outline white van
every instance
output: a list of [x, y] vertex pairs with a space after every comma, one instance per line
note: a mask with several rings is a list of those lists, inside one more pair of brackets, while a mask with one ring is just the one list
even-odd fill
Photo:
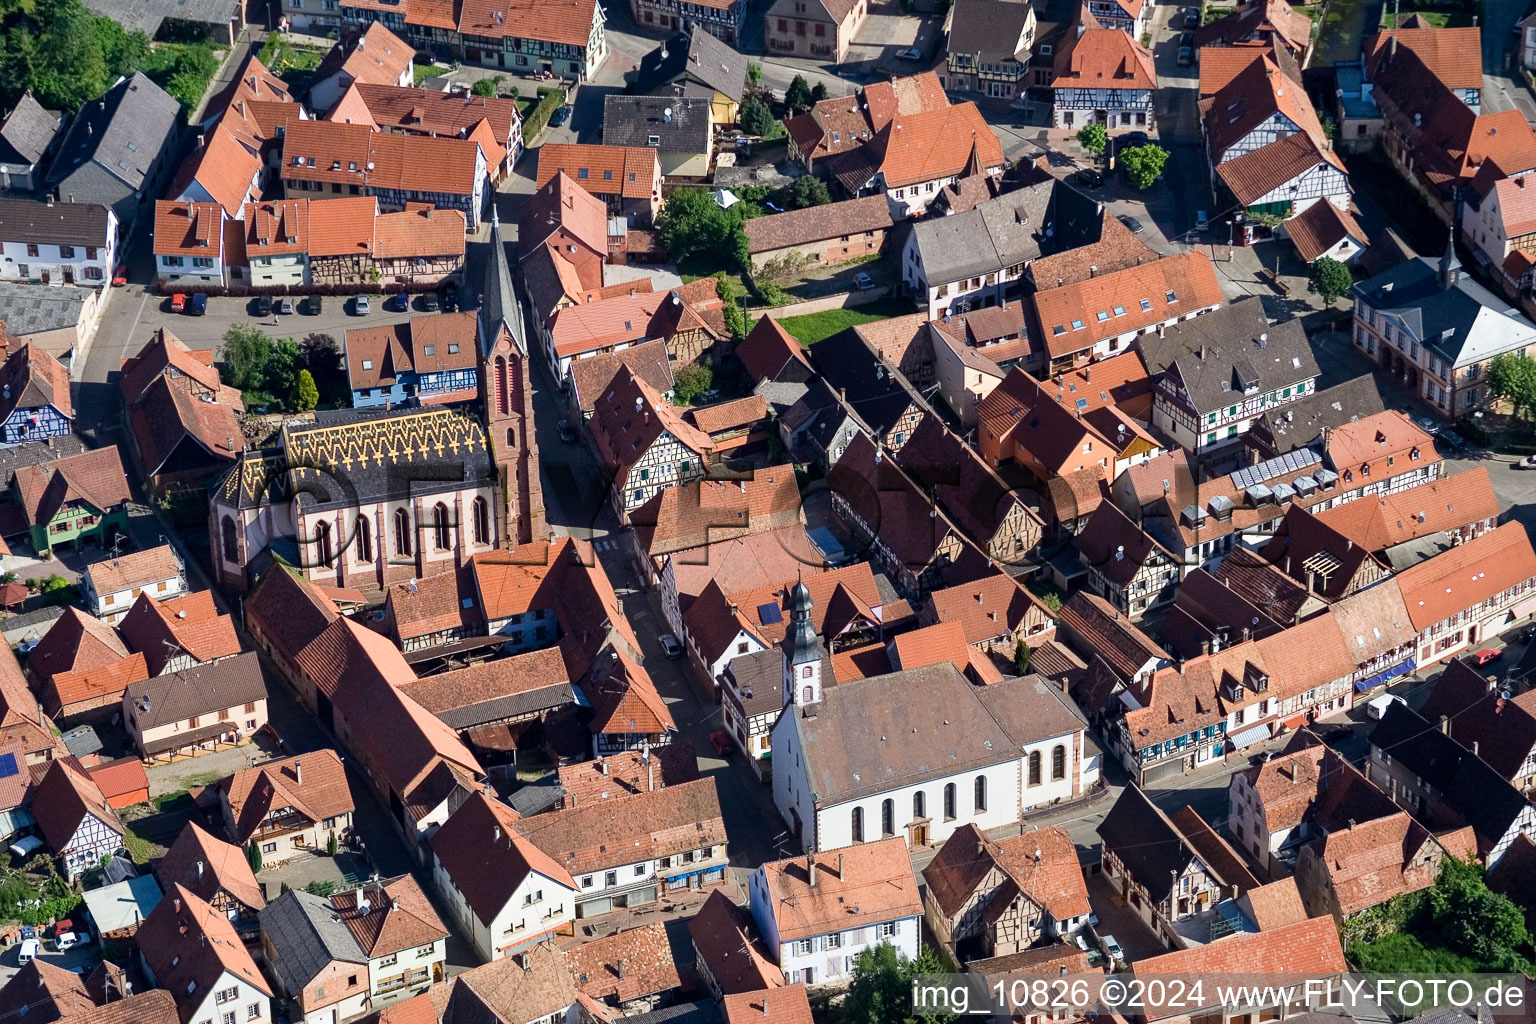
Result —
[[40, 945], [38, 939], [30, 939], [22, 941], [18, 956], [18, 965], [24, 965], [35, 959], [39, 953]]
[[1386, 693], [1373, 699], [1367, 703], [1367, 715], [1372, 719], [1381, 720], [1394, 703], [1406, 705], [1402, 697], [1394, 694]]
[[74, 932], [66, 932], [57, 936], [55, 940], [55, 947], [58, 952], [63, 952], [72, 948], [78, 944], [79, 938]]

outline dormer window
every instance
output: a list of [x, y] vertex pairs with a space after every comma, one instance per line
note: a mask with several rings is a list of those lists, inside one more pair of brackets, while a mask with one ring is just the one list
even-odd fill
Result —
[[648, 145], [655, 147], [659, 147], [660, 141], [660, 137], [657, 135], [648, 135]]

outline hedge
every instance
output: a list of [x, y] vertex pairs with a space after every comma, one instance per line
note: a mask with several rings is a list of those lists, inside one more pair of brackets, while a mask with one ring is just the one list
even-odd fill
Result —
[[544, 128], [555, 110], [564, 102], [564, 90], [548, 87], [538, 88], [539, 102], [523, 121], [522, 132], [525, 146], [530, 144]]

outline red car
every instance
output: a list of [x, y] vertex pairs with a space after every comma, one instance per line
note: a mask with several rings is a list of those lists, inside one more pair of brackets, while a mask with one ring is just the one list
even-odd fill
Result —
[[128, 273], [126, 265], [118, 265], [114, 270], [111, 283], [115, 287], [126, 286]]
[[177, 313], [184, 312], [186, 308], [187, 298], [184, 293], [174, 293], [171, 299], [171, 303], [170, 310]]
[[1475, 656], [1478, 665], [1486, 665], [1501, 658], [1504, 652], [1502, 649], [1484, 649], [1477, 652]]

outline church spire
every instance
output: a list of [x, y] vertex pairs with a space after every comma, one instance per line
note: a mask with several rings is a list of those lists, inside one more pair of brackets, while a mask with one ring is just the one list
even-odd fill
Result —
[[1445, 252], [1438, 264], [1438, 274], [1442, 289], [1450, 289], [1458, 282], [1462, 266], [1455, 252], [1455, 229], [1453, 225], [1449, 231], [1447, 244]]
[[822, 657], [820, 642], [812, 618], [812, 600], [809, 590], [802, 580], [798, 580], [789, 593], [790, 626], [782, 645], [784, 688], [784, 703], [804, 706], [819, 702], [822, 683], [820, 676]]
[[514, 345], [521, 354], [527, 355], [526, 331], [506, 251], [506, 244], [493, 202], [490, 235], [490, 252], [485, 265], [480, 291], [480, 331], [482, 342], [482, 355], [488, 355], [504, 329], [509, 334]]

